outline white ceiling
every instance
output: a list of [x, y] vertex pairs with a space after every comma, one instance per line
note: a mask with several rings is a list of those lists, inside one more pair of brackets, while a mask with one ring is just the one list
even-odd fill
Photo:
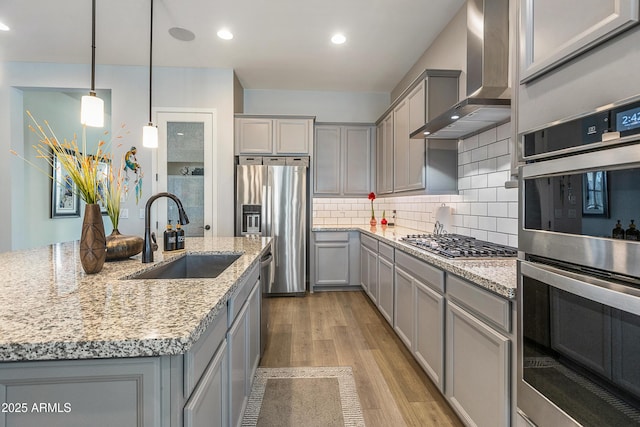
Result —
[[[154, 0], [154, 19], [153, 64], [160, 66], [234, 68], [245, 89], [273, 89], [390, 92], [466, 1], [458, 0]], [[91, 0], [1, 0], [0, 5], [0, 20], [12, 29], [8, 32], [0, 32], [0, 59], [4, 61], [27, 61], [69, 63], [91, 63]], [[150, 0], [97, 0], [96, 63], [101, 64], [126, 65], [149, 65], [149, 18]], [[172, 26], [190, 29], [197, 37], [191, 42], [178, 41], [167, 33]], [[220, 40], [215, 33], [222, 27], [227, 27], [236, 35], [232, 41]], [[334, 46], [329, 40], [332, 34], [339, 31], [346, 35], [347, 43]]]

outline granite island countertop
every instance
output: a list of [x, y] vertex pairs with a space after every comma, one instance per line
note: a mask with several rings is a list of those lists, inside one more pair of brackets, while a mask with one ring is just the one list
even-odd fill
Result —
[[375, 227], [351, 225], [314, 225], [311, 231], [358, 231], [370, 236], [423, 260], [450, 273], [454, 274], [470, 281], [505, 298], [512, 299], [516, 298], [517, 278], [517, 258], [462, 259], [451, 259], [427, 252], [405, 243], [400, 239], [406, 235], [424, 233], [423, 231], [397, 226], [384, 228], [379, 225]]
[[[269, 245], [269, 238], [232, 237], [186, 238], [186, 250], [166, 253], [154, 252], [155, 263], [142, 264], [140, 254], [128, 260], [107, 262], [100, 273], [88, 275], [83, 272], [79, 259], [79, 242], [66, 242], [29, 250], [0, 253], [0, 361], [47, 360], [132, 357], [180, 354], [186, 352], [206, 329], [219, 313], [226, 313], [226, 302], [241, 281], [259, 261], [261, 255]], [[154, 279], [136, 280], [124, 278], [182, 256], [186, 253], [242, 253], [241, 257], [215, 279]]]

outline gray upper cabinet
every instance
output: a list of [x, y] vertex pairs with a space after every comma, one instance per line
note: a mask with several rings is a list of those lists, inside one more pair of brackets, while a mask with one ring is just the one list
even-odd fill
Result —
[[[523, 47], [520, 53], [520, 83], [526, 83], [557, 67], [637, 23], [638, 19], [638, 7], [637, 0], [567, 0], [560, 2], [549, 0], [520, 0], [521, 38]], [[577, 10], [579, 13], [580, 19], [575, 19]]]
[[313, 162], [314, 180], [314, 195], [341, 196], [360, 196], [368, 194], [373, 188], [373, 127], [368, 125], [325, 125], [315, 125], [315, 138]]
[[382, 118], [377, 122], [378, 154], [376, 165], [378, 194], [401, 193], [410, 191], [414, 192], [418, 191], [428, 194], [455, 194], [457, 190], [457, 140], [444, 140], [438, 141], [410, 139], [410, 134], [455, 104], [458, 100], [459, 71], [449, 70], [426, 70], [392, 105]]
[[377, 145], [376, 154], [376, 191], [378, 195], [393, 193], [394, 165], [393, 112], [390, 112], [377, 126], [377, 136], [376, 141]]
[[237, 115], [235, 119], [235, 151], [237, 155], [245, 154], [250, 155], [309, 155], [312, 146], [313, 134], [313, 117], [245, 117]]

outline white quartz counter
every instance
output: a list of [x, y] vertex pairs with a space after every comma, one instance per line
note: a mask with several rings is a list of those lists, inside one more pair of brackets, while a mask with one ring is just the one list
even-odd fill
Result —
[[313, 231], [359, 231], [402, 250], [450, 273], [457, 275], [506, 298], [515, 298], [517, 285], [516, 258], [466, 259], [450, 259], [433, 254], [404, 243], [400, 239], [408, 234], [424, 233], [417, 230], [401, 227], [383, 227], [379, 225], [375, 227], [363, 226], [321, 225], [313, 226]]
[[[30, 250], [0, 253], [0, 361], [102, 358], [168, 355], [185, 353], [221, 311], [226, 314], [226, 301], [251, 268], [258, 265], [260, 256], [269, 244], [269, 238], [251, 238], [217, 237], [213, 238], [186, 238], [186, 251], [166, 253], [155, 252], [155, 264], [142, 264], [140, 255], [124, 261], [105, 262], [102, 272], [92, 275], [85, 274], [79, 262], [79, 242], [68, 242]], [[150, 268], [159, 263], [179, 257], [187, 253], [242, 253], [243, 255], [215, 279], [142, 280], [122, 280], [126, 277]]]

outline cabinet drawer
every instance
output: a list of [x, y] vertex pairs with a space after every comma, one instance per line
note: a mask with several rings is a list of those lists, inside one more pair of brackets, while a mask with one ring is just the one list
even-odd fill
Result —
[[511, 328], [511, 312], [510, 301], [493, 294], [483, 289], [456, 276], [449, 274], [447, 277], [447, 288], [449, 296], [469, 310], [481, 316], [493, 325], [498, 327], [506, 332], [510, 332]]
[[378, 249], [378, 240], [375, 239], [364, 234], [361, 234], [361, 244], [367, 247], [377, 253]]
[[286, 165], [286, 158], [284, 157], [264, 157], [263, 160], [263, 165], [278, 165], [278, 166], [282, 165]]
[[262, 165], [264, 159], [260, 156], [239, 156], [239, 164], [242, 165]]
[[401, 267], [412, 274], [412, 276], [441, 293], [444, 293], [445, 286], [444, 277], [444, 271], [430, 265], [414, 257], [399, 251], [395, 254], [395, 264]]
[[221, 310], [213, 322], [185, 355], [184, 360], [184, 393], [186, 397], [190, 396], [196, 385], [219, 346], [225, 337], [227, 329], [227, 321], [226, 310]]
[[315, 232], [315, 242], [327, 242], [329, 241], [334, 242], [349, 242], [349, 232], [336, 232], [332, 231], [330, 232]]
[[228, 309], [228, 319], [227, 326], [230, 327], [238, 313], [247, 299], [251, 291], [259, 276], [259, 269], [257, 264], [238, 287], [234, 293], [234, 295], [230, 297], [227, 303]]
[[385, 258], [390, 261], [394, 261], [394, 248], [391, 246], [382, 242], [379, 242], [378, 251], [379, 255], [383, 256]]

